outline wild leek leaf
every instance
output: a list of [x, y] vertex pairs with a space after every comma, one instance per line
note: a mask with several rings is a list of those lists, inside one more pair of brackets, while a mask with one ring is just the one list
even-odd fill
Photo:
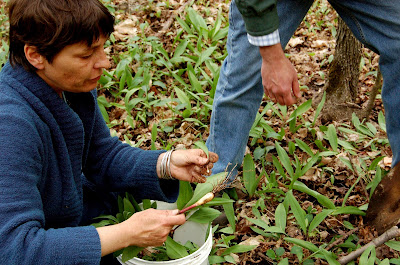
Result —
[[241, 253], [250, 251], [257, 247], [256, 245], [235, 245], [233, 246], [228, 248], [221, 254], [222, 256], [229, 255], [233, 253]]
[[260, 180], [260, 177], [256, 177], [255, 171], [255, 167], [254, 162], [250, 154], [247, 154], [244, 159], [243, 164], [243, 177], [244, 185], [249, 196], [251, 198], [254, 194]]
[[130, 247], [127, 247], [123, 250], [121, 259], [122, 259], [123, 262], [125, 262], [137, 256], [144, 248], [142, 247], [132, 246], [128, 246]]
[[172, 239], [172, 238], [168, 236], [166, 241], [165, 243], [166, 247], [166, 251], [169, 258], [174, 259], [179, 259], [189, 255], [185, 247]]
[[198, 141], [193, 144], [205, 152], [207, 156], [208, 159], [209, 157], [209, 151], [207, 147], [204, 142], [200, 141]]
[[193, 221], [199, 223], [209, 223], [211, 222], [220, 215], [221, 215], [221, 212], [215, 209], [207, 207], [204, 207], [199, 209], [191, 215], [188, 219], [188, 220]]
[[286, 199], [287, 199], [294, 216], [296, 220], [305, 234], [307, 233], [307, 226], [305, 221], [306, 219], [306, 214], [304, 210], [302, 209], [300, 205], [296, 199], [293, 195], [292, 191], [291, 189], [288, 193], [287, 191]]
[[190, 183], [186, 181], [180, 181], [179, 195], [177, 201], [177, 208], [180, 210], [187, 204], [192, 197], [193, 195], [193, 190]]
[[310, 234], [314, 229], [318, 227], [318, 226], [327, 216], [333, 212], [333, 210], [323, 210], [314, 217], [310, 224], [308, 228], [308, 233]]
[[319, 248], [310, 242], [295, 238], [285, 237], [284, 240], [290, 243], [292, 243], [300, 246], [313, 252], [315, 252], [319, 251]]
[[328, 140], [332, 148], [332, 150], [336, 152], [338, 148], [338, 139], [335, 126], [332, 124], [330, 124], [326, 133]]
[[202, 197], [209, 192], [211, 192], [215, 186], [219, 184], [225, 178], [228, 173], [229, 172], [222, 172], [208, 177], [206, 182], [197, 184], [192, 198], [185, 206], [189, 206], [195, 203]]
[[287, 214], [284, 206], [283, 203], [280, 203], [277, 207], [275, 213], [275, 225], [281, 229], [281, 231], [285, 231], [286, 225]]
[[282, 164], [288, 173], [291, 178], [293, 178], [294, 174], [290, 159], [286, 152], [280, 145], [278, 141], [276, 141], [275, 144], [276, 149], [278, 153], [278, 156]]
[[347, 206], [343, 207], [340, 207], [336, 210], [332, 212], [332, 215], [347, 214], [351, 214], [365, 216], [365, 212], [354, 206]]
[[[228, 203], [230, 204], [223, 204], [223, 208], [224, 210], [229, 223], [230, 224], [233, 231], [237, 230], [236, 229], [235, 211], [234, 210], [233, 203]], [[230, 198], [228, 194], [224, 193], [223, 192], [222, 198], [227, 199], [227, 200]]]

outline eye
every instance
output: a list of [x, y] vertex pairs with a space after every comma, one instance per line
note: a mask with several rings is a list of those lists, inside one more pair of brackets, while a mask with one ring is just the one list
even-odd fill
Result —
[[86, 55], [80, 57], [83, 59], [88, 59], [94, 54], [93, 53]]

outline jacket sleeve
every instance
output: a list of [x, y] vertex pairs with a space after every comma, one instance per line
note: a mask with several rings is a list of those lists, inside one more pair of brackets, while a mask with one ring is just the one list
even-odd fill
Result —
[[26, 115], [21, 115], [21, 110], [24, 106], [12, 103], [12, 99], [3, 99], [0, 103], [0, 236], [1, 240], [0, 247], [0, 264], [99, 264], [101, 255], [101, 246], [99, 237], [95, 228], [90, 226], [53, 229], [46, 229], [46, 223], [42, 199], [48, 195], [40, 193], [39, 188], [42, 184], [42, 176], [45, 169], [42, 159], [46, 149], [43, 144], [44, 138], [49, 136], [38, 133], [37, 125], [26, 119]]
[[117, 191], [130, 191], [138, 199], [146, 198], [171, 202], [175, 202], [177, 198], [179, 190], [179, 181], [163, 180], [159, 179], [156, 172], [156, 166], [159, 155], [165, 151], [161, 150], [146, 150], [132, 147], [125, 143], [123, 143], [116, 137], [111, 137], [109, 128], [107, 126], [96, 103], [94, 112], [95, 117], [87, 154], [87, 161], [84, 162], [85, 165], [84, 172], [89, 181], [93, 182], [97, 185], [104, 185], [108, 190]]
[[277, 0], [236, 0], [237, 7], [242, 15], [246, 27], [247, 33], [253, 36], [260, 36], [267, 35], [273, 32], [278, 29], [279, 24], [279, 20], [277, 12]]

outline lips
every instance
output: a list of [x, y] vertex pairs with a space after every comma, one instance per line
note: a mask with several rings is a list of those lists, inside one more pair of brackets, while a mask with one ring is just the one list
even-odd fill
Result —
[[98, 76], [98, 77], [91, 79], [91, 81], [96, 82], [100, 80], [101, 76]]

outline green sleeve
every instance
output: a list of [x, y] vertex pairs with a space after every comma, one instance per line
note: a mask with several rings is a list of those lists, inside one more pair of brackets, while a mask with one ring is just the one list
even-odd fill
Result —
[[277, 12], [277, 0], [236, 0], [237, 6], [244, 20], [248, 34], [255, 36], [261, 36], [269, 34], [273, 32], [278, 29], [279, 24], [279, 20]]

